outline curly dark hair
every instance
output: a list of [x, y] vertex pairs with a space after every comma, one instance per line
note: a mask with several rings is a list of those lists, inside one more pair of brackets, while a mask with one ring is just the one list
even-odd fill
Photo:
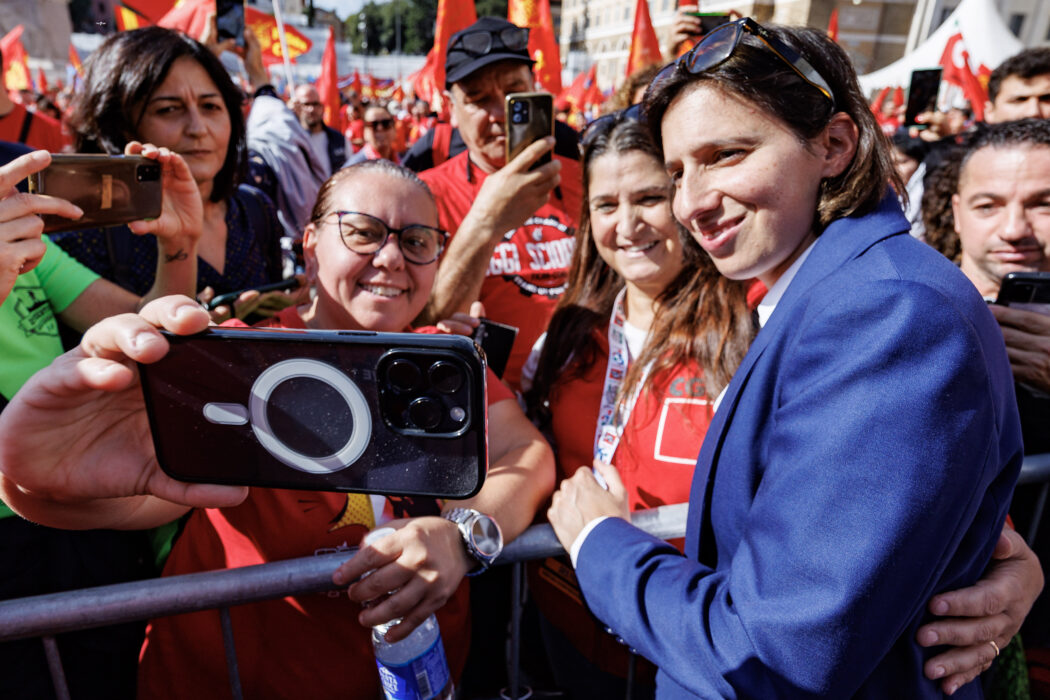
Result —
[[230, 120], [230, 138], [223, 166], [215, 176], [210, 198], [214, 203], [225, 199], [233, 193], [243, 173], [246, 162], [246, 142], [244, 116], [241, 107], [245, 96], [233, 83], [226, 69], [214, 54], [202, 44], [178, 32], [160, 27], [154, 26], [116, 33], [109, 37], [91, 55], [85, 65], [86, 74], [83, 88], [76, 99], [70, 122], [74, 135], [74, 147], [77, 152], [120, 154], [128, 142], [137, 139], [140, 115], [149, 98], [164, 81], [176, 59], [189, 56], [201, 65], [218, 88]]

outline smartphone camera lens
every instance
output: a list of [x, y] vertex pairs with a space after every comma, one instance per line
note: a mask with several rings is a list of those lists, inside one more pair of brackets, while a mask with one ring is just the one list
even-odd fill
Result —
[[450, 418], [454, 421], [458, 423], [462, 423], [466, 419], [467, 415], [465, 409], [461, 407], [457, 406], [450, 409], [449, 414]]
[[422, 384], [422, 374], [418, 366], [412, 361], [405, 359], [397, 359], [390, 363], [387, 370], [387, 380], [394, 390], [403, 393], [413, 391], [419, 389]]
[[409, 404], [408, 411], [409, 420], [417, 427], [424, 430], [431, 430], [437, 427], [441, 422], [442, 412], [440, 404], [432, 398], [423, 396], [416, 399]]
[[464, 378], [458, 367], [449, 362], [439, 361], [431, 365], [428, 372], [431, 385], [436, 391], [445, 394], [452, 394], [459, 390], [463, 383]]
[[156, 164], [144, 164], [146, 165], [141, 165], [136, 168], [136, 179], [140, 182], [149, 182], [158, 181], [160, 178], [160, 166]]

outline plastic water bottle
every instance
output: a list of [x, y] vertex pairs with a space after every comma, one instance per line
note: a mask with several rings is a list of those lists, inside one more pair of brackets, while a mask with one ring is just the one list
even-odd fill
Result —
[[[398, 642], [390, 643], [384, 638], [387, 630], [399, 623], [399, 618], [373, 627], [372, 638], [377, 667], [386, 700], [453, 700], [454, 689], [447, 663], [439, 625], [435, 616], [431, 615], [406, 638]], [[390, 527], [370, 532], [363, 544], [368, 545], [395, 531]]]

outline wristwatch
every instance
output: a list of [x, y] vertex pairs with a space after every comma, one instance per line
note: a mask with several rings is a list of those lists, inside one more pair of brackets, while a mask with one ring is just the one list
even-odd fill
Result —
[[471, 576], [483, 573], [501, 553], [503, 548], [503, 539], [499, 525], [493, 518], [476, 510], [467, 508], [455, 508], [443, 514], [443, 517], [454, 523], [458, 527], [468, 554], [478, 565], [466, 575]]

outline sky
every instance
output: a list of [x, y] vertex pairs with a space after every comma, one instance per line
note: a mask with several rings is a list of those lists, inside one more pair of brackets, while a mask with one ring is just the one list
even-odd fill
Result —
[[[318, 8], [333, 10], [340, 19], [344, 20], [351, 14], [358, 12], [367, 0], [314, 0], [314, 6]], [[375, 0], [380, 4], [388, 0]]]

